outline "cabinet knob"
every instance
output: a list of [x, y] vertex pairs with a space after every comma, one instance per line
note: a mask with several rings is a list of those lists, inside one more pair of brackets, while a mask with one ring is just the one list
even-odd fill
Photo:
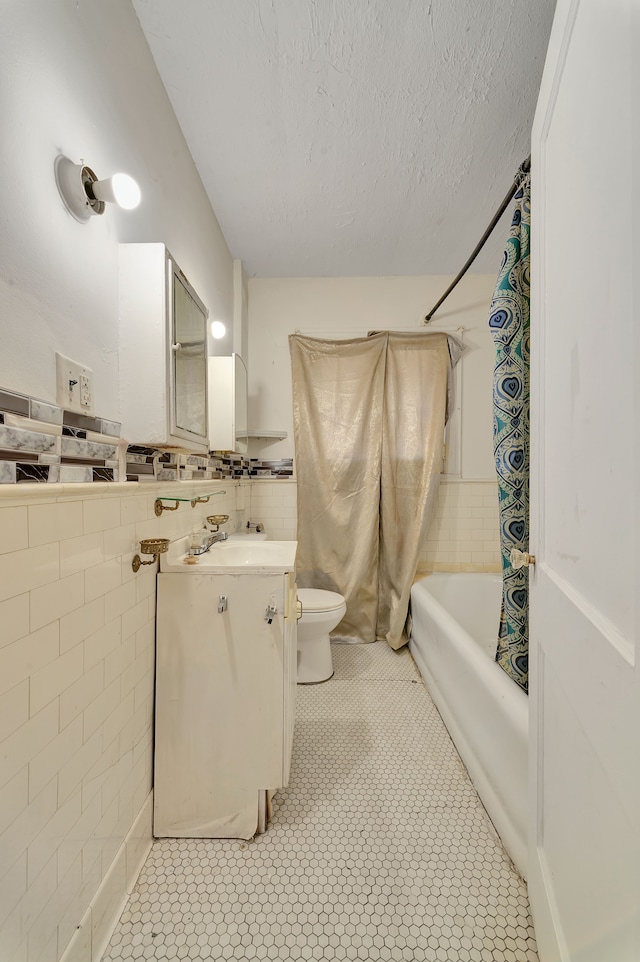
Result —
[[172, 345], [172, 351], [175, 352], [182, 350], [182, 344], [180, 343], [175, 343], [173, 344]]

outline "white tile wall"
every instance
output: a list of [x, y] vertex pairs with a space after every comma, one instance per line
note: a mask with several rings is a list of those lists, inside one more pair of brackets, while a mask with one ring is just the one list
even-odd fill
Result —
[[263, 522], [271, 540], [296, 540], [297, 524], [297, 483], [293, 480], [268, 481], [256, 480], [251, 484], [250, 513], [250, 520]]
[[[154, 565], [132, 573], [131, 560], [141, 537], [183, 537], [209, 513], [229, 513], [231, 529], [236, 523], [236, 483], [199, 482], [188, 485], [157, 484], [19, 485], [0, 490], [0, 959], [4, 962], [58, 962], [97, 962], [118, 910], [132, 886], [151, 839], [152, 730], [156, 578]], [[179, 510], [156, 517], [153, 509], [156, 495], [175, 492], [184, 497], [225, 490], [206, 504], [181, 503]]]
[[[440, 483], [435, 514], [420, 560], [419, 571], [446, 570], [500, 570], [498, 499], [497, 483], [490, 481], [444, 481]], [[254, 521], [263, 521], [271, 540], [296, 540], [297, 486], [296, 481], [267, 481], [257, 480], [251, 485], [250, 518]]]
[[420, 560], [419, 571], [445, 570], [450, 571], [500, 571], [498, 497], [497, 482], [481, 481], [450, 481], [443, 480], [440, 485], [435, 513]]

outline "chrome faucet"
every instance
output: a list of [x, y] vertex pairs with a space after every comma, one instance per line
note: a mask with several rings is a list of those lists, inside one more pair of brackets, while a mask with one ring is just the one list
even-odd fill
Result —
[[214, 544], [228, 539], [228, 533], [224, 531], [218, 531], [214, 533], [209, 533], [204, 535], [201, 545], [197, 546], [192, 546], [190, 549], [190, 554], [194, 556], [200, 555], [206, 553], [212, 546]]

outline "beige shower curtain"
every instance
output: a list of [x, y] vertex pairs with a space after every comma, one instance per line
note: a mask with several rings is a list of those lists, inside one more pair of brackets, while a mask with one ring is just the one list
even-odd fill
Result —
[[451, 366], [450, 338], [445, 334], [381, 332], [366, 338], [331, 341], [293, 335], [289, 337], [292, 363], [294, 424], [298, 489], [298, 532], [297, 585], [341, 592], [347, 603], [347, 613], [331, 637], [341, 642], [371, 642], [383, 638], [395, 649], [406, 643], [405, 626], [412, 580], [433, 510], [441, 469], [449, 371]]

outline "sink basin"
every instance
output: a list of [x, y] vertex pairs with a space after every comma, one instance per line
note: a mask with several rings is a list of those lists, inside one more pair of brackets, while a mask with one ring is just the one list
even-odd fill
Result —
[[229, 535], [229, 541], [258, 541], [260, 542], [268, 540], [268, 536], [267, 532], [262, 532], [248, 531], [242, 530], [244, 531], [233, 533]]
[[271, 563], [283, 555], [283, 545], [288, 546], [291, 542], [259, 541], [247, 539], [247, 542], [229, 541], [215, 543], [203, 558], [210, 557], [212, 563], [217, 564], [251, 566]]
[[188, 553], [188, 538], [172, 543], [167, 554], [161, 556], [161, 572], [183, 572], [187, 574], [222, 573], [235, 573], [256, 571], [269, 572], [284, 572], [294, 570], [297, 541], [257, 541], [249, 539], [228, 540], [214, 544], [207, 553], [197, 556], [195, 564], [184, 563]]

